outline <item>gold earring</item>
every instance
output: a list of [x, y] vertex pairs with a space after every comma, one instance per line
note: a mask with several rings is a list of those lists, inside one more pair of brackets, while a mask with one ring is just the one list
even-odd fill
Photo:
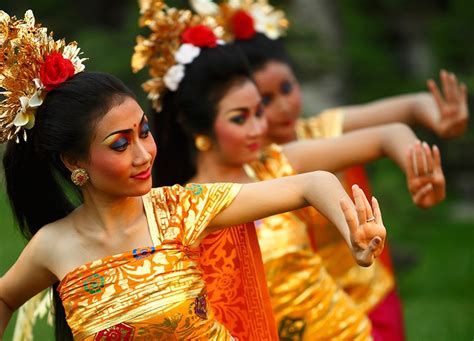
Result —
[[195, 140], [195, 146], [198, 150], [202, 152], [209, 151], [211, 148], [211, 140], [208, 136], [202, 135], [196, 135]]
[[71, 180], [76, 186], [81, 187], [87, 183], [89, 179], [89, 175], [86, 170], [82, 168], [77, 168], [79, 169], [75, 169], [71, 174]]

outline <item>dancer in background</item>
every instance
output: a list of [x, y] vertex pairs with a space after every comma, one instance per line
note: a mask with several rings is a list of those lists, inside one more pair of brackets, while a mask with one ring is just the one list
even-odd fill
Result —
[[[450, 138], [462, 135], [467, 126], [468, 114], [466, 89], [465, 85], [459, 84], [455, 76], [444, 71], [440, 73], [444, 97], [442, 96], [433, 80], [427, 81], [431, 93], [418, 93], [389, 98], [362, 105], [329, 109], [314, 117], [307, 119], [300, 119], [301, 109], [301, 95], [298, 82], [293, 72], [290, 59], [284, 47], [283, 36], [288, 24], [283, 12], [276, 10], [265, 1], [225, 1], [218, 6], [211, 1], [205, 0], [190, 0], [191, 4], [197, 12], [215, 16], [228, 30], [229, 36], [245, 53], [253, 70], [253, 76], [261, 94], [268, 123], [267, 143], [286, 143], [297, 140], [335, 137], [352, 130], [386, 123], [401, 122], [412, 125], [420, 124], [434, 131], [442, 138]], [[320, 253], [329, 272], [337, 281], [368, 314], [374, 324], [374, 329], [383, 337], [394, 339], [404, 339], [403, 324], [401, 308], [395, 289], [395, 279], [388, 247], [384, 249], [379, 261], [371, 268], [359, 268], [346, 252], [339, 235], [325, 218], [313, 211], [312, 216], [313, 225], [317, 229], [309, 229], [312, 246]], [[368, 181], [363, 168], [359, 166], [351, 168], [341, 174], [342, 179], [348, 189], [354, 183], [358, 183], [369, 196], [370, 194]], [[428, 207], [422, 195], [425, 191], [413, 197], [415, 203], [421, 207]], [[415, 192], [416, 188], [410, 188], [411, 193]]]
[[[244, 56], [235, 46], [220, 46], [214, 30], [204, 25], [184, 27], [179, 42], [154, 34], [165, 21], [163, 14], [150, 12], [143, 20], [152, 30], [150, 36], [139, 38], [133, 59], [134, 72], [149, 65], [151, 78], [143, 85], [156, 110], [156, 129], [160, 153], [155, 171], [157, 183], [162, 184], [204, 180], [210, 182], [228, 181], [247, 183], [254, 181], [245, 170], [245, 164], [249, 163], [252, 170], [261, 177], [275, 178], [316, 169], [337, 170], [359, 162], [367, 162], [388, 154], [407, 170], [409, 183], [424, 182], [417, 189], [423, 191], [424, 185], [431, 181], [434, 189], [427, 198], [434, 204], [444, 199], [444, 181], [437, 149], [418, 144], [408, 157], [410, 144], [416, 142], [413, 133], [403, 125], [384, 126], [354, 133], [339, 139], [298, 143], [280, 148], [272, 146], [260, 161], [257, 160], [265, 134], [265, 122], [259, 94], [254, 84]], [[340, 291], [321, 265], [321, 258], [310, 250], [306, 232], [307, 222], [300, 218], [301, 212], [283, 214], [258, 222], [259, 241], [262, 248], [268, 282], [279, 330], [279, 337], [365, 339], [371, 334], [367, 319], [353, 305], [348, 297]], [[421, 167], [418, 175], [410, 172], [412, 156], [418, 161]], [[154, 66], [164, 56], [170, 56], [169, 69]], [[428, 169], [422, 169], [425, 156]], [[172, 158], [174, 167], [166, 167]]]

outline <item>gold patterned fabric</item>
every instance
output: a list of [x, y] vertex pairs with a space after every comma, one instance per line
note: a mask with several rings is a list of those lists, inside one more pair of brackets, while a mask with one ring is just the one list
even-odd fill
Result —
[[208, 303], [206, 289], [199, 263], [200, 249], [192, 247], [213, 218], [229, 205], [240, 189], [240, 185], [228, 184], [198, 185], [194, 184], [184, 187], [178, 186], [158, 188], [143, 197], [146, 214], [153, 245], [96, 260], [83, 265], [68, 273], [61, 282], [58, 290], [64, 306], [67, 320], [76, 340], [106, 340], [116, 338], [122, 340], [233, 340], [232, 336], [223, 325], [216, 321]]
[[[313, 252], [307, 232], [308, 224], [307, 218], [311, 216], [311, 212], [307, 208], [266, 218], [256, 222], [258, 238], [263, 258], [266, 275], [280, 339], [289, 340], [366, 340], [371, 338], [371, 326], [369, 321], [363, 313], [337, 285], [324, 269], [320, 255]], [[278, 146], [272, 145], [263, 152], [260, 160], [249, 164], [246, 168], [249, 174], [257, 180], [270, 179], [294, 174], [294, 170]]]
[[[369, 312], [393, 290], [395, 284], [393, 274], [378, 258], [372, 267], [365, 268], [358, 266], [346, 245], [344, 240], [333, 224], [315, 210], [313, 210], [312, 227], [309, 231], [313, 246], [322, 258], [324, 266], [332, 277], [351, 297], [365, 312]], [[326, 110], [316, 116], [306, 119], [300, 119], [297, 125], [297, 135], [299, 140], [338, 137], [342, 134], [344, 111], [340, 108]], [[345, 182], [348, 173], [356, 170], [352, 168], [338, 175], [349, 194], [351, 183]], [[360, 186], [364, 184], [357, 181]]]

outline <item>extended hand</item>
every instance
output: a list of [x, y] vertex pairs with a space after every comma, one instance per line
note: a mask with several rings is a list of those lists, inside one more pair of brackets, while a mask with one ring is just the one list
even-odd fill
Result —
[[407, 180], [408, 188], [412, 196], [413, 201], [419, 208], [429, 208], [437, 204], [445, 199], [445, 179], [441, 165], [440, 151], [436, 145], [431, 149], [426, 142], [417, 141], [414, 146], [410, 147], [407, 156]]
[[383, 249], [386, 232], [377, 200], [373, 196], [372, 201], [372, 207], [369, 203], [363, 191], [355, 184], [352, 188], [355, 204], [355, 208], [343, 199], [340, 202], [346, 220], [349, 227], [352, 247], [351, 251], [358, 264], [362, 266], [367, 266], [371, 265], [376, 257], [379, 256]]
[[438, 112], [433, 119], [432, 126], [436, 134], [442, 138], [448, 139], [458, 137], [462, 135], [466, 129], [469, 116], [467, 100], [467, 89], [465, 84], [459, 84], [455, 75], [444, 70], [440, 70], [440, 76], [443, 93], [442, 95], [436, 83], [433, 79], [428, 80], [427, 85], [437, 106]]

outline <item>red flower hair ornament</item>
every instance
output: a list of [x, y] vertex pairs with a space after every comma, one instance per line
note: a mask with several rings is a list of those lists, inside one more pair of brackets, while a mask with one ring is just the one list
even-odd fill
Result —
[[67, 80], [75, 74], [75, 70], [74, 66], [71, 61], [71, 60], [64, 58], [62, 54], [58, 52], [53, 52], [46, 57], [44, 62], [41, 66], [40, 71], [40, 79], [46, 90], [50, 91], [58, 86]]
[[243, 10], [239, 10], [233, 15], [232, 20], [232, 29], [236, 39], [243, 40], [247, 40], [252, 38], [256, 33], [254, 20], [250, 14]]
[[197, 47], [204, 47], [213, 48], [218, 45], [218, 40], [214, 32], [208, 27], [204, 25], [195, 25], [197, 26], [190, 27], [184, 31], [181, 37], [182, 39], [182, 43], [188, 43], [193, 45]]

